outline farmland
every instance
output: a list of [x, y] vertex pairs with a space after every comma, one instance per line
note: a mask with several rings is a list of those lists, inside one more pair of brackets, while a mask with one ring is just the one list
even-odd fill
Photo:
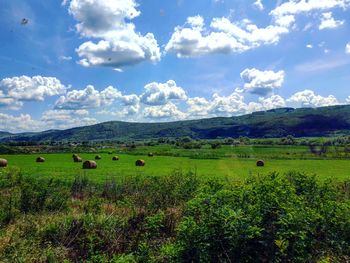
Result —
[[[80, 153], [83, 160], [93, 160], [97, 154], [101, 155], [102, 159], [97, 161], [98, 166], [97, 170], [82, 170], [82, 164], [73, 162], [71, 153], [32, 154], [6, 155], [1, 156], [9, 161], [9, 167], [20, 169], [23, 175], [66, 180], [71, 180], [77, 175], [85, 175], [95, 182], [102, 182], [113, 177], [117, 180], [126, 176], [140, 175], [155, 176], [161, 176], [169, 174], [175, 170], [190, 171], [194, 172], [201, 178], [223, 178], [231, 180], [239, 180], [247, 178], [249, 175], [266, 174], [273, 172], [285, 173], [291, 171], [303, 172], [309, 174], [316, 174], [319, 179], [327, 179], [344, 180], [349, 178], [350, 174], [349, 160], [345, 158], [317, 158], [310, 153], [307, 147], [301, 146], [290, 146], [286, 147], [280, 146], [225, 146], [214, 150], [208, 147], [187, 150], [168, 145], [160, 146], [144, 146], [133, 149], [101, 149], [101, 153]], [[147, 162], [145, 167], [136, 167], [134, 162], [138, 159], [143, 159]], [[263, 159], [266, 163], [265, 167], [256, 167], [255, 163], [259, 159]], [[39, 155], [45, 157], [46, 163], [36, 163], [35, 158]], [[112, 161], [113, 155], [119, 155], [120, 161]], [[147, 156], [147, 152], [153, 152], [157, 156], [151, 157]], [[107, 151], [113, 151], [113, 154], [108, 154]], [[332, 150], [328, 155], [332, 156]]]
[[[195, 141], [185, 138], [174, 143], [140, 142], [134, 144], [106, 145], [95, 144], [84, 148], [80, 147], [39, 145], [21, 147], [13, 146], [2, 148], [21, 153], [0, 155], [0, 158], [8, 159], [8, 167], [0, 169], [0, 262], [191, 262], [228, 262], [226, 258], [239, 259], [239, 262], [273, 261], [310, 262], [348, 262], [350, 254], [350, 220], [349, 153], [347, 142], [343, 144], [327, 143], [327, 147], [321, 144], [311, 147], [300, 141], [290, 145], [225, 144], [225, 141]], [[96, 160], [97, 169], [87, 170], [82, 168], [82, 162], [73, 162], [72, 153], [78, 154], [83, 160]], [[145, 160], [145, 167], [136, 167], [135, 162], [139, 159]], [[257, 167], [256, 160], [264, 160], [265, 167]], [[44, 163], [35, 162], [38, 156], [46, 158]], [[111, 159], [118, 155], [118, 160]]]

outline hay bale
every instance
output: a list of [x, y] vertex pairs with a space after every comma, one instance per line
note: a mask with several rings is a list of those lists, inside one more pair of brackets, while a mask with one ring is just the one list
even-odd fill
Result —
[[82, 162], [82, 158], [80, 156], [76, 156], [73, 158], [74, 162]]
[[265, 166], [265, 162], [262, 160], [258, 160], [256, 163], [257, 166], [260, 167], [264, 167]]
[[148, 153], [149, 158], [150, 157], [153, 157], [154, 155], [154, 154], [150, 152], [151, 153]]
[[97, 155], [96, 157], [95, 155], [95, 160], [101, 160], [103, 158], [99, 155]]
[[145, 161], [143, 160], [137, 160], [135, 163], [136, 166], [140, 166], [141, 167], [145, 166]]
[[45, 162], [45, 158], [43, 157], [37, 157], [36, 160], [37, 163], [44, 163]]
[[77, 157], [79, 157], [79, 155], [77, 154], [73, 154], [72, 157], [73, 159]]
[[111, 159], [114, 161], [118, 161], [119, 160], [119, 156], [115, 156]]
[[0, 159], [0, 167], [7, 167], [8, 163], [9, 162], [5, 159]]
[[92, 160], [87, 160], [89, 161], [85, 161], [83, 164], [83, 169], [95, 169], [97, 168], [97, 164], [96, 162]]

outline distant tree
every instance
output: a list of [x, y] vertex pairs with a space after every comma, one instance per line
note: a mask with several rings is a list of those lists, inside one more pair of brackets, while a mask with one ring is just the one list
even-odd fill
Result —
[[245, 145], [249, 145], [250, 143], [250, 139], [247, 137], [240, 136], [239, 139], [240, 143]]
[[210, 144], [212, 149], [216, 149], [221, 148], [221, 143], [218, 141], [214, 141], [216, 142], [211, 142]]

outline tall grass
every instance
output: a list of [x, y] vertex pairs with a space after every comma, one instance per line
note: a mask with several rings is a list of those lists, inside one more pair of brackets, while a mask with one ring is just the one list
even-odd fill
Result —
[[17, 171], [9, 171], [0, 175], [0, 262], [319, 262], [347, 262], [350, 258], [350, 182], [346, 181], [341, 183], [319, 182], [314, 177], [294, 172], [281, 175], [274, 173], [264, 176], [250, 176], [247, 180], [238, 182], [214, 180], [201, 181], [195, 173], [185, 173], [178, 170], [166, 176], [132, 176], [117, 181], [112, 178], [100, 184], [93, 183], [86, 176], [77, 176], [73, 182], [69, 183], [56, 180], [44, 180], [24, 177]]

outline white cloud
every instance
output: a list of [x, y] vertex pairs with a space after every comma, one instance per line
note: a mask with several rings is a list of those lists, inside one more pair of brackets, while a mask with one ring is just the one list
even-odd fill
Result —
[[285, 107], [287, 106], [285, 100], [285, 99], [278, 95], [272, 95], [271, 97], [267, 98], [259, 98], [259, 102], [264, 110], [268, 110], [272, 109]]
[[40, 122], [33, 120], [29, 114], [22, 114], [18, 116], [9, 115], [9, 114], [0, 113], [0, 126], [2, 131], [16, 132], [21, 131], [32, 131], [39, 130], [41, 127]]
[[283, 17], [287, 15], [296, 15], [304, 13], [309, 13], [313, 11], [322, 11], [329, 10], [335, 8], [342, 8], [344, 9], [350, 6], [350, 0], [302, 0], [298, 1], [294, 0], [290, 0], [283, 3], [270, 12], [270, 14], [277, 18]]
[[116, 99], [122, 96], [121, 92], [111, 86], [108, 87], [100, 92], [93, 87], [92, 85], [88, 85], [84, 90], [73, 90], [69, 92], [65, 95], [60, 97], [56, 102], [55, 109], [76, 110], [97, 108], [99, 107], [111, 105]]
[[44, 112], [39, 120], [35, 120], [28, 114], [21, 114], [18, 116], [9, 115], [9, 114], [0, 113], [0, 124], [1, 130], [5, 131], [14, 132], [19, 132], [40, 131], [52, 129], [66, 129], [81, 126], [96, 124], [97, 120], [88, 116], [90, 114], [84, 110], [71, 111], [65, 110], [50, 110]]
[[227, 96], [221, 96], [216, 93], [214, 94], [210, 103], [210, 106], [208, 110], [208, 113], [217, 116], [228, 116], [244, 114], [246, 110], [246, 105], [244, 102], [244, 98], [240, 93], [234, 92], [231, 95]]
[[350, 42], [346, 45], [345, 50], [346, 55], [347, 54], [350, 54]]
[[48, 77], [36, 76], [33, 77], [23, 76], [18, 77], [6, 78], [0, 81], [0, 99], [3, 101], [7, 99], [9, 101], [14, 101], [20, 105], [19, 101], [44, 101], [45, 97], [56, 96], [65, 93], [67, 88], [56, 78], [52, 77]]
[[169, 103], [170, 101], [179, 100], [186, 100], [187, 98], [186, 92], [185, 92], [183, 88], [177, 86], [176, 82], [172, 80], [170, 80], [165, 83], [159, 83], [155, 82], [148, 84], [144, 87], [145, 91], [140, 97], [141, 98], [141, 102], [147, 105], [165, 105]]
[[154, 106], [146, 107], [143, 112], [143, 113], [146, 118], [155, 119], [177, 120], [185, 119], [186, 118], [186, 114], [179, 110], [176, 105], [170, 102], [166, 104], [159, 106]]
[[171, 52], [176, 53], [178, 57], [191, 57], [217, 53], [241, 53], [251, 49], [256, 48], [262, 45], [267, 45], [279, 43], [280, 36], [289, 32], [288, 28], [293, 21], [294, 20], [281, 20], [280, 24], [270, 25], [264, 28], [259, 28], [247, 19], [235, 23], [226, 18], [214, 18], [210, 25], [211, 30], [205, 30], [203, 20], [203, 18], [197, 16], [195, 17], [189, 17], [185, 26], [180, 26], [176, 27], [170, 39], [165, 48], [165, 52]]
[[133, 65], [145, 61], [156, 62], [160, 60], [160, 50], [154, 37], [153, 34], [149, 33], [144, 37], [132, 32], [124, 32], [131, 34], [126, 34], [115, 39], [101, 40], [97, 43], [90, 41], [84, 43], [76, 50], [78, 54], [82, 59], [78, 62], [83, 66], [87, 67], [94, 66], [104, 66], [118, 68]]
[[316, 107], [329, 106], [336, 105], [340, 104], [336, 98], [332, 95], [326, 96], [328, 97], [323, 97], [319, 95], [316, 95], [314, 91], [310, 90], [303, 90], [305, 91], [298, 92], [291, 96], [287, 101], [289, 104], [295, 107]]
[[323, 14], [322, 13], [321, 24], [320, 23], [319, 28], [320, 30], [327, 29], [332, 29], [337, 28], [345, 23], [345, 21], [339, 20], [335, 20], [332, 15], [332, 12], [328, 12]]
[[64, 61], [68, 61], [72, 60], [72, 57], [70, 56], [63, 56], [63, 55], [59, 57], [59, 60]]
[[253, 68], [251, 69], [245, 69], [241, 74], [241, 78], [245, 81], [244, 87], [245, 91], [251, 93], [260, 95], [265, 96], [273, 92], [278, 89], [283, 85], [285, 74], [282, 70], [277, 72], [271, 71], [261, 71], [257, 69]]
[[264, 6], [262, 2], [262, 0], [256, 0], [253, 4], [254, 7], [260, 10], [264, 10]]
[[78, 110], [74, 111], [68, 110], [50, 110], [45, 112], [44, 112], [41, 118], [42, 126], [46, 129], [67, 129], [69, 128], [83, 126], [96, 124], [97, 120], [88, 116], [89, 115], [88, 111], [84, 110]]
[[0, 108], [12, 109], [13, 110], [18, 110], [23, 106], [23, 102], [17, 100], [9, 97], [6, 97], [2, 91], [0, 89]]
[[188, 110], [187, 111], [190, 117], [201, 117], [208, 116], [208, 112], [210, 107], [210, 103], [207, 99], [200, 97], [196, 97], [192, 98], [189, 98], [186, 102], [188, 106]]
[[69, 7], [69, 13], [79, 22], [76, 26], [78, 32], [84, 37], [100, 39], [97, 43], [90, 41], [85, 42], [76, 49], [77, 53], [81, 57], [80, 64], [87, 67], [92, 66], [104, 66], [118, 68], [139, 63], [145, 61], [158, 62], [161, 56], [158, 44], [152, 33], [147, 33], [146, 35], [142, 35], [135, 30], [135, 25], [129, 21], [142, 14], [137, 9], [137, 3], [133, 0], [71, 0]]
[[313, 45], [311, 44], [307, 44], [306, 47], [310, 49], [314, 48], [313, 47]]
[[[290, 0], [283, 3], [278, 0], [278, 6], [269, 13], [273, 18], [271, 24], [260, 28], [249, 20], [245, 19], [234, 22], [225, 17], [219, 18], [213, 18], [208, 29], [205, 27], [203, 18], [199, 16], [193, 17], [188, 17], [185, 25], [175, 27], [173, 34], [165, 47], [165, 53], [173, 52], [179, 57], [192, 57], [213, 54], [242, 53], [255, 48], [265, 45], [271, 45], [279, 43], [282, 36], [297, 28], [296, 21], [296, 17], [301, 14], [308, 15], [312, 12], [324, 12], [320, 29], [333, 28], [343, 25], [344, 21], [340, 21], [334, 20], [331, 12], [325, 12], [337, 8], [347, 9], [350, 5], [350, 0]], [[258, 8], [263, 8], [262, 0], [256, 0], [253, 5]], [[309, 23], [303, 29], [307, 30], [313, 25]]]

